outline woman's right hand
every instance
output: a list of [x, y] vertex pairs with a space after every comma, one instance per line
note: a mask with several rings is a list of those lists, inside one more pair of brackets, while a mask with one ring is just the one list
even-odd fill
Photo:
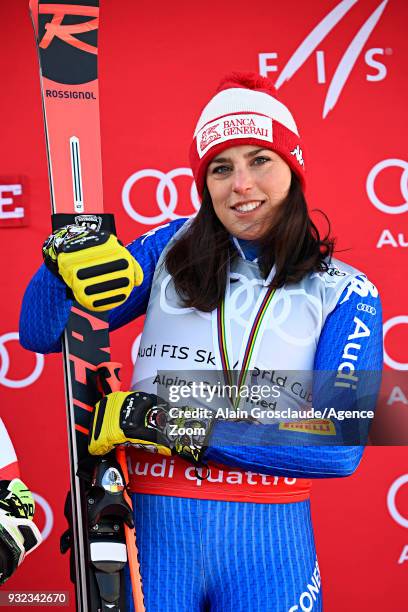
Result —
[[57, 276], [63, 279], [67, 285], [72, 291], [77, 302], [89, 310], [100, 311], [110, 310], [126, 301], [134, 287], [143, 284], [143, 272], [140, 266], [114, 234], [104, 231], [97, 231], [74, 225], [67, 225], [53, 232], [45, 241], [42, 250], [46, 266]]

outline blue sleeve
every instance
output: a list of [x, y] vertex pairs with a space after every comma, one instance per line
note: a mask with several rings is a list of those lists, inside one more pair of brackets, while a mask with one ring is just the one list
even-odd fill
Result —
[[[67, 295], [67, 288], [63, 281], [53, 275], [43, 264], [31, 280], [24, 295], [20, 317], [20, 342], [24, 348], [41, 353], [61, 352], [61, 336], [66, 326], [73, 301]], [[126, 302], [110, 312], [109, 318], [111, 330], [117, 329], [146, 312], [154, 272], [159, 258], [163, 250], [173, 236], [188, 219], [182, 218], [171, 222], [147, 233], [137, 239], [126, 247], [143, 268], [144, 278], [142, 285], [134, 289]]]
[[[259, 473], [300, 478], [322, 478], [347, 476], [355, 471], [361, 459], [371, 419], [346, 419], [340, 420], [336, 418], [327, 423], [333, 434], [326, 436], [280, 428], [279, 424], [263, 425], [247, 423], [216, 422], [210, 440], [210, 445], [204, 456], [205, 460]], [[322, 330], [315, 355], [313, 393], [313, 406], [315, 410], [334, 409], [338, 415], [341, 410], [374, 410], [381, 381], [382, 360], [382, 322], [381, 305], [376, 288], [362, 276], [360, 281], [353, 279], [340, 297], [335, 308], [327, 318]], [[340, 382], [346, 386], [336, 386]]]

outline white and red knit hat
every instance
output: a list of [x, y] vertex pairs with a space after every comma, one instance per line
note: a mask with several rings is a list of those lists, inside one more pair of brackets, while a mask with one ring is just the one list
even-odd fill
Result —
[[196, 126], [193, 142], [190, 149], [190, 161], [199, 195], [202, 196], [208, 164], [218, 154], [229, 147], [241, 145], [258, 145], [276, 151], [299, 177], [304, 188], [305, 184], [303, 152], [299, 133], [294, 119], [288, 108], [275, 97], [274, 85], [270, 80], [255, 73], [233, 72], [225, 77], [218, 87], [216, 95], [210, 100], [203, 110]]

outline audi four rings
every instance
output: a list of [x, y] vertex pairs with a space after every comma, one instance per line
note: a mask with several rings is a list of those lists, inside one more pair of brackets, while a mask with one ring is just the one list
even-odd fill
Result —
[[10, 359], [6, 344], [8, 341], [19, 340], [19, 332], [9, 332], [0, 336], [0, 355], [1, 359], [0, 372], [0, 384], [10, 388], [20, 388], [28, 386], [36, 381], [40, 376], [43, 370], [44, 364], [44, 355], [35, 352], [36, 363], [34, 369], [30, 375], [22, 379], [13, 379], [6, 377], [10, 366]]
[[[142, 169], [132, 174], [126, 181], [122, 190], [122, 199], [123, 205], [128, 215], [137, 222], [146, 225], [154, 225], [164, 223], [165, 221], [177, 219], [187, 215], [178, 215], [174, 213], [178, 202], [178, 192], [173, 180], [177, 176], [185, 176], [193, 178], [192, 170], [189, 168], [176, 168], [166, 173], [156, 169]], [[131, 190], [136, 183], [145, 178], [154, 178], [158, 180], [158, 184], [156, 190], [156, 201], [161, 214], [150, 216], [143, 215], [135, 210], [130, 200], [130, 194]], [[192, 214], [198, 210], [200, 206], [200, 202], [194, 180], [190, 190], [190, 197], [194, 210]], [[165, 194], [165, 190], [167, 190], [169, 199], [166, 203]]]
[[[389, 214], [401, 214], [408, 211], [408, 162], [404, 160], [396, 158], [392, 158], [381, 161], [374, 166], [367, 177], [366, 187], [368, 196], [373, 205], [382, 212]], [[401, 175], [400, 184], [401, 193], [404, 200], [403, 204], [397, 205], [390, 205], [381, 201], [375, 191], [374, 184], [379, 173], [385, 169], [391, 167], [395, 167], [402, 168], [403, 171]]]

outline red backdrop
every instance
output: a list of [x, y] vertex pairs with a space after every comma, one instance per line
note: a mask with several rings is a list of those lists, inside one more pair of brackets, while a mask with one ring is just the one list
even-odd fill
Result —
[[[407, 288], [401, 277], [407, 268], [408, 169], [406, 108], [408, 76], [406, 71], [408, 6], [405, 0], [308, 0], [214, 2], [101, 0], [100, 75], [102, 150], [106, 209], [116, 214], [118, 233], [125, 242], [177, 215], [191, 214], [195, 209], [190, 194], [192, 180], [188, 165], [188, 150], [197, 115], [222, 76], [232, 69], [255, 70], [274, 79], [279, 95], [294, 112], [306, 144], [307, 198], [311, 208], [321, 208], [330, 216], [339, 251], [336, 256], [365, 271], [381, 292], [384, 310], [386, 380], [382, 400], [384, 415], [406, 420], [408, 409], [408, 326]], [[50, 227], [50, 207], [36, 53], [26, 0], [14, 0], [0, 6], [2, 29], [0, 63], [2, 82], [0, 101], [0, 219], [2, 270], [1, 276], [0, 365], [1, 415], [12, 436], [20, 461], [23, 478], [37, 494], [39, 525], [50, 533], [41, 547], [6, 585], [7, 589], [68, 590], [67, 560], [59, 555], [58, 538], [65, 525], [62, 513], [68, 482], [62, 363], [58, 354], [42, 358], [23, 350], [17, 342], [18, 318], [24, 288], [41, 261], [40, 246]], [[368, 447], [359, 471], [349, 478], [314, 483], [313, 510], [319, 559], [323, 577], [325, 611], [405, 609], [408, 580], [408, 469], [406, 448]], [[124, 362], [123, 378], [126, 386], [131, 377], [131, 348], [143, 325], [139, 321], [113, 334], [113, 357]], [[168, 188], [160, 199], [158, 172], [167, 186], [173, 179], [177, 200], [172, 214]]]

